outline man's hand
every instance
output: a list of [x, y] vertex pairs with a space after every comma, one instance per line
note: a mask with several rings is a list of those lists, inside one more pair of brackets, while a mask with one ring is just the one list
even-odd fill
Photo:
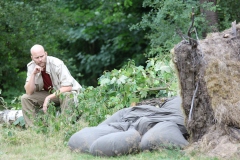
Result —
[[26, 94], [30, 95], [34, 93], [35, 87], [35, 76], [36, 74], [41, 72], [43, 69], [43, 68], [37, 65], [36, 65], [32, 73], [31, 72], [31, 76], [29, 80], [30, 81], [27, 81], [24, 87], [25, 87], [26, 93]]
[[37, 65], [36, 65], [33, 71], [33, 74], [36, 75], [36, 74], [41, 72], [43, 69], [43, 68]]
[[51, 98], [46, 97], [43, 104], [43, 108], [42, 109], [44, 113], [47, 113], [48, 103], [49, 105], [50, 99]]

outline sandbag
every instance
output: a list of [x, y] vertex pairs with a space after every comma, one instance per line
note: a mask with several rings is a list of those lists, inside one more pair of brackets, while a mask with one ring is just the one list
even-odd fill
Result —
[[[182, 106], [182, 98], [179, 96], [175, 96], [177, 97], [173, 97], [170, 99], [165, 103], [161, 106], [161, 108], [170, 109], [168, 110], [176, 111], [176, 113], [178, 113], [177, 117], [178, 117], [180, 121], [184, 122], [184, 115], [185, 115], [181, 106]], [[177, 123], [180, 130], [183, 134], [188, 134], [187, 130], [185, 126], [185, 123], [179, 123], [179, 121], [174, 121]]]
[[139, 149], [139, 144], [141, 140], [141, 136], [140, 135], [135, 129], [131, 128], [127, 131], [123, 132], [118, 132], [106, 135], [99, 138], [95, 141], [93, 143], [90, 148], [90, 152], [92, 155], [99, 156], [116, 156], [125, 155], [130, 153], [137, 152]]
[[184, 138], [180, 130], [179, 129], [177, 124], [169, 121], [163, 121], [165, 122], [160, 122], [157, 124], [147, 132], [144, 135], [141, 140], [140, 144], [140, 148], [142, 151], [147, 150], [155, 150], [162, 147], [167, 148], [177, 147], [181, 148], [187, 145], [188, 145], [188, 141]]
[[125, 120], [123, 120], [124, 113], [125, 115], [126, 113], [126, 109], [122, 109], [116, 112], [101, 123], [98, 125], [103, 125], [111, 123], [120, 122], [125, 122]]
[[108, 134], [117, 132], [121, 132], [121, 130], [119, 130], [111, 126], [107, 125], [100, 125], [102, 126], [92, 127], [87, 127], [77, 132], [71, 136], [68, 142], [68, 145], [72, 151], [80, 152], [89, 153], [89, 151], [90, 147], [95, 140], [102, 136], [108, 135]]
[[129, 128], [131, 124], [129, 123], [131, 122], [112, 122], [114, 123], [109, 123], [108, 125], [113, 127], [122, 131], [127, 131]]
[[128, 154], [140, 150], [152, 150], [158, 148], [162, 146], [167, 147], [171, 145], [173, 146], [182, 147], [187, 145], [189, 143], [184, 139], [183, 134], [188, 133], [184, 125], [184, 117], [181, 108], [181, 104], [182, 102], [181, 97], [174, 97], [159, 108], [153, 106], [145, 105], [138, 106], [126, 108], [120, 110], [104, 121], [96, 127], [91, 127], [85, 128], [78, 132], [73, 135], [70, 139], [68, 143], [70, 149], [80, 152], [90, 153], [96, 156], [116, 156]]
[[147, 117], [140, 117], [136, 122], [131, 125], [139, 132], [141, 136], [143, 135], [156, 124], [160, 121], [157, 121], [157, 122]]

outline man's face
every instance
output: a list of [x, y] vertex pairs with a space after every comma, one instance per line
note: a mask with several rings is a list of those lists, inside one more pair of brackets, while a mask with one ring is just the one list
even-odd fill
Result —
[[36, 52], [32, 53], [31, 57], [34, 62], [38, 65], [44, 69], [46, 67], [47, 53], [48, 52], [42, 51], [38, 52]]

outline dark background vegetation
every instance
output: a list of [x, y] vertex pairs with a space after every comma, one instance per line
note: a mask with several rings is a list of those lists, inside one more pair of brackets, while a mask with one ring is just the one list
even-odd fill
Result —
[[82, 86], [97, 86], [99, 77], [106, 71], [110, 71], [114, 69], [119, 69], [128, 63], [130, 59], [133, 60], [135, 65], [145, 65], [146, 60], [151, 57], [158, 57], [163, 60], [170, 57], [169, 50], [181, 40], [176, 31], [181, 30], [185, 35], [191, 23], [191, 18], [192, 7], [194, 7], [195, 17], [195, 26], [197, 30], [199, 38], [204, 38], [208, 32], [220, 31], [230, 27], [232, 21], [236, 20], [238, 24], [240, 17], [240, 0], [234, 0], [223, 1], [213, 0], [112, 0], [98, 1], [94, 0], [31, 0], [2, 0], [0, 3], [0, 52], [1, 56], [0, 65], [0, 83], [1, 95], [7, 102], [24, 93], [23, 88], [26, 76], [26, 66], [30, 59], [30, 47], [36, 43], [44, 46], [49, 55], [56, 56], [64, 61], [72, 74]]

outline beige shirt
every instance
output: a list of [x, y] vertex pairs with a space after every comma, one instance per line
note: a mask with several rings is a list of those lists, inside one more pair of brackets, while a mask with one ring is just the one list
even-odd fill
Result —
[[[46, 71], [50, 76], [50, 78], [51, 78], [54, 90], [57, 90], [64, 86], [72, 86], [72, 91], [74, 91], [79, 92], [82, 87], [81, 86], [71, 75], [68, 69], [63, 62], [59, 59], [51, 56], [47, 56]], [[44, 82], [43, 84], [43, 79], [41, 73], [37, 73], [35, 77], [35, 84], [36, 86], [35, 91], [39, 91], [43, 90]], [[29, 81], [31, 75], [36, 65], [37, 64], [33, 61], [31, 61], [27, 66], [28, 70], [27, 73], [27, 77], [26, 81]]]

